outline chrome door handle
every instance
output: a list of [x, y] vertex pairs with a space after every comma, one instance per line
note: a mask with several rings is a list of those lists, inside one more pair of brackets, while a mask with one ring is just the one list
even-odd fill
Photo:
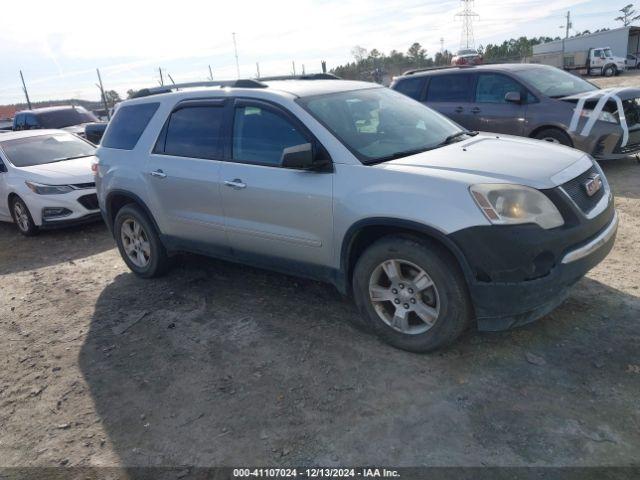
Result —
[[150, 172], [150, 175], [159, 178], [165, 178], [168, 176], [160, 169]]
[[462, 113], [464, 109], [462, 108], [464, 107], [458, 106], [460, 107], [456, 107], [454, 111], [456, 112], [454, 113]]
[[243, 183], [241, 179], [235, 179], [231, 181], [228, 180], [223, 182], [225, 185], [235, 189], [238, 190], [246, 188], [247, 184]]
[[475, 107], [470, 111], [475, 114], [482, 112], [481, 111], [481, 109], [479, 107]]

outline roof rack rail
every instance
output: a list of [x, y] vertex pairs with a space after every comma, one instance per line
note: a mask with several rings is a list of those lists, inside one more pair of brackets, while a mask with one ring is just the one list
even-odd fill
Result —
[[273, 76], [267, 77], [260, 77], [259, 80], [262, 81], [285, 80], [341, 80], [341, 78], [333, 74], [327, 73], [313, 73], [315, 74], [292, 75]]
[[210, 87], [250, 88], [266, 88], [267, 85], [256, 80], [250, 79], [237, 79], [239, 80], [217, 81], [205, 81], [182, 83], [142, 89], [135, 93], [131, 98], [137, 98], [166, 93], [183, 88]]
[[428, 67], [416, 69], [409, 70], [404, 72], [401, 76], [411, 75], [422, 72], [428, 71], [432, 71], [452, 69], [458, 68], [459, 69], [472, 68], [476, 65], [449, 65], [451, 66], [432, 67]]

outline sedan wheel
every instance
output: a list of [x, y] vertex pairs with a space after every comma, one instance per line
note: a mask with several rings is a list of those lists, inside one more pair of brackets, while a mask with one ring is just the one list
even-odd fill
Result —
[[29, 230], [30, 222], [28, 213], [25, 208], [22, 202], [15, 202], [14, 207], [15, 220], [16, 220], [18, 228], [23, 232], [27, 232]]
[[121, 236], [122, 244], [127, 255], [131, 262], [138, 267], [143, 268], [147, 267], [151, 259], [151, 248], [148, 236], [143, 227], [136, 219], [128, 218], [123, 223], [121, 229]]
[[369, 292], [371, 301], [380, 319], [395, 330], [403, 334], [416, 335], [424, 333], [432, 328], [438, 318], [440, 306], [438, 291], [431, 277], [421, 268], [407, 260], [392, 259], [384, 262], [377, 266], [372, 273], [369, 284]]

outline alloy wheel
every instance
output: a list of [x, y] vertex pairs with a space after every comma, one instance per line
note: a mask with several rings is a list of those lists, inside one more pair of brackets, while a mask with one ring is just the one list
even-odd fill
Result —
[[409, 261], [397, 259], [390, 259], [383, 262], [374, 269], [371, 275], [369, 283], [369, 292], [371, 301], [380, 319], [395, 330], [404, 334], [415, 335], [421, 334], [431, 329], [437, 321], [440, 311], [440, 304], [438, 291], [434, 282], [425, 270]]
[[140, 222], [132, 218], [128, 218], [122, 223], [121, 230], [121, 236], [122, 244], [126, 254], [133, 264], [141, 268], [145, 268], [149, 263], [151, 259], [151, 246], [147, 234]]
[[19, 229], [24, 232], [28, 232], [30, 224], [28, 212], [24, 206], [19, 200], [14, 203], [14, 209], [15, 219], [17, 223]]

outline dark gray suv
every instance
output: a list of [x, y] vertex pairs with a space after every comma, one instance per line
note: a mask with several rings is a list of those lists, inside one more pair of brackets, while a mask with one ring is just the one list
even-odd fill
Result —
[[640, 88], [601, 89], [586, 80], [554, 67], [532, 64], [502, 64], [410, 71], [393, 80], [392, 88], [421, 102], [447, 116], [467, 129], [515, 135], [545, 140], [573, 147], [588, 153], [600, 160], [623, 158], [640, 154]]

